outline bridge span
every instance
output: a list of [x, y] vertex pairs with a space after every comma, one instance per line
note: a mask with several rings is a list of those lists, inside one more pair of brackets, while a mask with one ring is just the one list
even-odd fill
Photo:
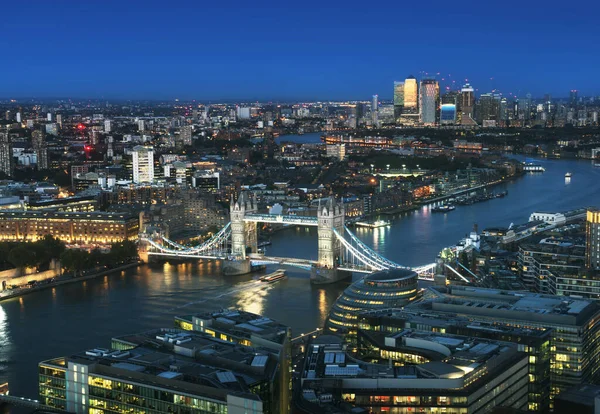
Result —
[[[159, 234], [141, 234], [140, 239], [148, 256], [218, 260], [223, 260], [228, 274], [242, 274], [251, 272], [253, 267], [268, 264], [275, 264], [298, 267], [310, 271], [312, 283], [331, 283], [350, 276], [353, 272], [368, 273], [395, 268], [407, 268], [384, 257], [366, 245], [344, 225], [344, 203], [339, 203], [333, 198], [320, 205], [316, 216], [276, 215], [259, 213], [256, 202], [243, 191], [236, 202], [232, 203], [230, 213], [231, 221], [210, 239], [199, 245], [191, 247], [180, 245]], [[318, 236], [316, 260], [294, 258], [265, 256], [258, 253], [257, 232], [257, 223], [263, 223], [317, 227]], [[432, 263], [414, 268], [422, 279], [432, 280], [436, 265]]]

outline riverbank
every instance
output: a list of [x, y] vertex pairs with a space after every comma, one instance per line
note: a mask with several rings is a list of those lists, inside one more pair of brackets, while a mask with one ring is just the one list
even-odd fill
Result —
[[96, 278], [101, 277], [125, 270], [142, 265], [142, 261], [138, 261], [130, 263], [115, 268], [108, 269], [95, 273], [78, 277], [68, 277], [62, 276], [62, 278], [49, 283], [41, 283], [27, 288], [11, 290], [8, 294], [0, 294], [0, 302], [19, 297], [32, 293], [62, 285], [79, 282]]

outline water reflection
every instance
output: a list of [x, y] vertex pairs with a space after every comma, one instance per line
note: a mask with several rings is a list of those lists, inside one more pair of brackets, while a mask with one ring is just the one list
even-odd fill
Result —
[[240, 297], [237, 302], [237, 306], [245, 311], [257, 314], [263, 314], [265, 299], [268, 295], [268, 291], [271, 288], [266, 286], [261, 288], [257, 289], [248, 288], [240, 293]]
[[318, 307], [321, 321], [325, 321], [326, 318], [329, 311], [329, 304], [327, 298], [326, 291], [323, 289], [319, 289], [318, 298]]

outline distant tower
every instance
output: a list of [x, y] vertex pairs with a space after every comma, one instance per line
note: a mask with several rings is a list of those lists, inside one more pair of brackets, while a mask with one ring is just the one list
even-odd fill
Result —
[[342, 253], [342, 245], [338, 237], [334, 234], [334, 229], [340, 236], [344, 236], [344, 210], [343, 203], [337, 203], [333, 197], [330, 197], [325, 205], [321, 205], [318, 212], [318, 262], [320, 266], [327, 268], [333, 268], [340, 264]]
[[13, 154], [12, 143], [8, 132], [0, 132], [0, 171], [11, 177], [13, 176], [14, 168]]
[[461, 110], [461, 124], [469, 126], [476, 125], [474, 118], [474, 111], [475, 101], [474, 90], [472, 86], [468, 83], [463, 86], [461, 90], [461, 102], [460, 106]]
[[105, 120], [104, 123], [104, 132], [109, 133], [112, 131], [112, 124], [111, 120]]
[[571, 107], [575, 107], [577, 105], [578, 95], [578, 91], [576, 90], [571, 90], [570, 93], [570, 103]]
[[600, 211], [596, 209], [591, 209], [587, 211], [586, 226], [586, 267], [591, 270], [596, 270], [600, 269]]
[[433, 79], [422, 79], [420, 86], [419, 104], [420, 112], [420, 120], [422, 124], [432, 126], [439, 122], [439, 101], [440, 97], [439, 92], [439, 85], [437, 81]]
[[378, 95], [373, 95], [372, 100], [371, 108], [372, 122], [373, 125], [376, 126], [378, 125]]
[[40, 129], [32, 131], [32, 147], [36, 153], [37, 162], [37, 166], [39, 170], [49, 169], [48, 158], [47, 147], [45, 143], [44, 136], [44, 132]]
[[232, 203], [230, 209], [231, 234], [232, 248], [232, 255], [239, 258], [246, 259], [247, 252], [253, 253], [257, 253], [257, 227], [256, 222], [248, 222], [244, 221], [246, 214], [256, 213], [257, 209], [256, 200], [251, 199], [246, 192], [243, 191], [236, 202]]
[[394, 81], [394, 91], [393, 95], [394, 99], [394, 117], [395, 121], [398, 121], [398, 118], [401, 116], [404, 104], [404, 82]]
[[151, 147], [137, 146], [133, 148], [132, 158], [133, 168], [133, 182], [137, 184], [140, 183], [152, 183], [154, 180], [154, 165], [153, 148]]

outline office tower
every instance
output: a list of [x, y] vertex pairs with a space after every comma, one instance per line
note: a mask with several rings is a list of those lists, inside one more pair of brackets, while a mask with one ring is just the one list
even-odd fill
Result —
[[420, 119], [421, 123], [428, 126], [432, 126], [438, 123], [439, 119], [439, 115], [438, 111], [439, 105], [439, 85], [436, 79], [423, 79], [420, 84], [419, 104], [420, 114]]
[[418, 113], [418, 85], [417, 81], [415, 77], [411, 75], [405, 80], [404, 87], [404, 109], [406, 113], [414, 114]]
[[486, 325], [493, 329], [496, 326], [507, 326], [525, 329], [551, 329], [551, 348], [546, 350], [551, 355], [550, 380], [551, 397], [570, 387], [587, 382], [597, 381], [600, 375], [600, 366], [597, 362], [600, 351], [600, 307], [597, 301], [578, 298], [572, 298], [519, 291], [509, 291], [456, 285], [450, 286], [448, 292], [441, 292], [432, 299], [409, 305], [405, 309], [411, 311], [423, 311], [432, 316], [442, 315], [466, 317], [475, 324]]
[[21, 112], [17, 112], [16, 115], [16, 121], [17, 123], [21, 123]]
[[107, 139], [107, 151], [106, 155], [108, 159], [112, 159], [114, 155], [113, 145], [114, 139], [112, 136], [108, 136]]
[[404, 82], [403, 93], [403, 103], [402, 112], [400, 116], [397, 120], [398, 123], [405, 125], [417, 125], [419, 122], [419, 102], [418, 83], [414, 76], [410, 75]]
[[570, 103], [571, 107], [575, 107], [577, 104], [578, 95], [578, 91], [576, 90], [571, 90], [570, 93]]
[[463, 86], [461, 90], [461, 125], [470, 126], [476, 125], [474, 118], [474, 111], [475, 101], [474, 90], [472, 86], [468, 83]]
[[190, 125], [186, 125], [181, 128], [181, 133], [180, 131], [181, 137], [182, 142], [183, 140], [183, 145], [187, 146], [191, 146], [192, 144], [192, 126]]
[[404, 104], [404, 82], [394, 81], [394, 95], [393, 93], [394, 100], [394, 118], [396, 122], [398, 119], [402, 113], [403, 108]]
[[371, 106], [371, 110], [372, 122], [373, 126], [377, 126], [378, 124], [378, 104], [379, 106], [378, 99], [378, 95], [373, 95], [372, 100]]
[[446, 103], [441, 105], [441, 109], [440, 122], [441, 125], [452, 125], [456, 123], [456, 114], [457, 112], [455, 104], [450, 104]]
[[104, 132], [109, 133], [112, 131], [112, 125], [111, 120], [105, 120], [104, 123]]
[[146, 126], [145, 125], [145, 121], [143, 120], [138, 120], [138, 131], [144, 131]]
[[508, 120], [508, 112], [509, 114], [508, 100], [505, 98], [501, 98], [499, 104], [499, 120], [505, 124]]
[[591, 270], [598, 270], [600, 267], [600, 211], [595, 209], [591, 209], [587, 211], [586, 228], [586, 267]]
[[475, 115], [478, 123], [484, 126], [488, 126], [492, 127], [497, 126], [497, 122], [499, 117], [499, 110], [500, 104], [499, 97], [491, 93], [487, 93], [481, 95], [479, 100], [476, 105], [477, 110]]
[[56, 122], [61, 128], [62, 126], [62, 116], [61, 114], [57, 114], [56, 117]]
[[11, 139], [8, 132], [0, 132], [0, 172], [2, 172], [11, 178], [13, 176], [14, 168], [13, 151]]
[[152, 183], [154, 180], [154, 167], [153, 148], [151, 147], [137, 146], [133, 148], [132, 156], [133, 166], [133, 183]]
[[47, 148], [45, 142], [44, 135], [43, 131], [38, 129], [32, 132], [32, 147], [36, 153], [38, 169], [48, 169], [49, 165], [48, 164]]
[[49, 111], [47, 114], [47, 120], [48, 122], [52, 122], [52, 115]]

